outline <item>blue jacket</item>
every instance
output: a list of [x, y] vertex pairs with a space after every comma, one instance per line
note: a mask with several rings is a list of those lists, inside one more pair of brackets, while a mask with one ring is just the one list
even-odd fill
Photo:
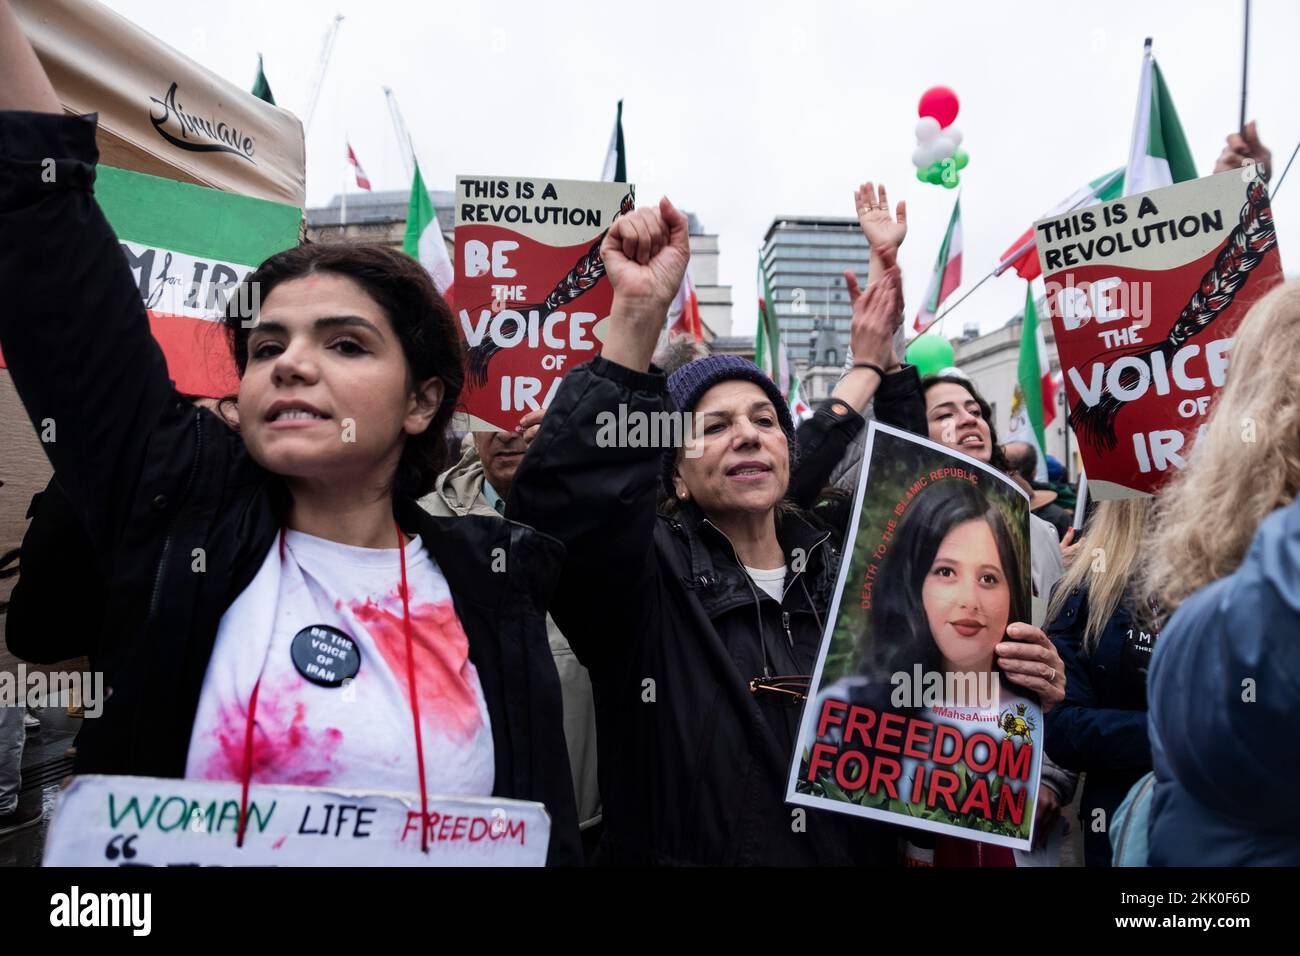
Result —
[[1299, 500], [1262, 521], [1241, 567], [1233, 574], [1197, 591], [1182, 604], [1165, 628], [1152, 663], [1149, 682], [1151, 743], [1156, 780], [1150, 824], [1150, 864], [1155, 865], [1300, 865], [1300, 816], [1294, 807], [1300, 790], [1300, 750], [1295, 735], [1300, 726], [1300, 504]]
[[[1135, 781], [1152, 768], [1147, 732], [1146, 674], [1155, 640], [1152, 628], [1139, 626], [1123, 603], [1109, 619], [1092, 654], [1083, 649], [1083, 635], [1088, 613], [1088, 589], [1075, 587], [1057, 616], [1045, 628], [1066, 666], [1066, 699], [1046, 716], [1045, 747], [1050, 758], [1062, 767], [1087, 774], [1079, 808], [1087, 866], [1110, 865], [1109, 831], [1112, 815]], [[1104, 812], [1105, 829], [1096, 830], [1093, 820], [1098, 807]]]

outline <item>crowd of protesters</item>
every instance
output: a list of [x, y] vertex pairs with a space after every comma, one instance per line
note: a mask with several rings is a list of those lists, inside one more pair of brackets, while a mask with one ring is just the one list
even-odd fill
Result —
[[[1003, 680], [1040, 700], [1047, 732], [1037, 825], [1046, 833], [1083, 782], [1078, 814], [1087, 865], [1110, 865], [1115, 820], [1140, 821], [1151, 864], [1298, 863], [1300, 831], [1287, 803], [1300, 763], [1283, 758], [1300, 710], [1300, 503], [1299, 285], [1273, 290], [1241, 322], [1228, 381], [1188, 466], [1158, 499], [1101, 502], [1074, 540], [1073, 488], [1036, 484], [1037, 450], [1024, 443], [999, 444], [989, 402], [957, 371], [923, 377], [901, 360], [902, 285], [895, 257], [906, 236], [905, 209], [865, 183], [854, 200], [871, 252], [867, 285], [845, 274], [853, 309], [849, 361], [831, 396], [797, 426], [783, 394], [751, 361], [660, 339], [689, 257], [686, 219], [667, 199], [616, 219], [600, 249], [614, 301], [601, 355], [569, 372], [548, 410], [527, 416], [516, 432], [467, 435], [453, 463], [450, 428], [463, 380], [454, 315], [417, 262], [385, 247], [305, 244], [270, 257], [248, 277], [262, 293], [258, 322], [226, 322], [241, 384], [230, 415], [176, 393], [117, 240], [94, 199], [96, 119], [65, 115], [5, 1], [0, 3], [0, 232], [27, 238], [0, 246], [0, 346], [32, 423], [59, 422], [52, 487], [31, 514], [5, 636], [17, 656], [45, 663], [83, 656], [110, 677], [111, 702], [77, 737], [76, 771], [508, 797], [543, 802], [552, 820], [551, 864], [900, 865], [915, 834], [884, 823], [792, 807], [783, 799], [803, 707], [833, 601], [868, 417], [917, 434], [1014, 476], [1031, 498], [1029, 569], [1033, 602], [1010, 618], [993, 660]], [[290, 665], [289, 645], [310, 624], [345, 633], [365, 661], [346, 709], [336, 688], [306, 684]], [[598, 444], [597, 416], [621, 409], [630, 414], [691, 413], [701, 425], [691, 450]], [[274, 726], [291, 691], [310, 701], [308, 730], [345, 727], [325, 758], [279, 761]], [[23, 731], [15, 708], [0, 708], [0, 835], [34, 822], [14, 804]], [[934, 841], [937, 864], [1014, 866], [1011, 854], [969, 839]], [[1252, 125], [1229, 139], [1220, 167], [1265, 159]], [[232, 760], [222, 741], [245, 733], [269, 745]], [[357, 441], [336, 440], [343, 417], [355, 420]]]

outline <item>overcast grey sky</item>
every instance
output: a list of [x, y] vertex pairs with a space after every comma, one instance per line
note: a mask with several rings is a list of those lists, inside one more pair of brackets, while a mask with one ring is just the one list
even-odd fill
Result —
[[[930, 85], [950, 85], [962, 100], [958, 125], [972, 160], [963, 174], [964, 292], [1032, 221], [1089, 179], [1126, 162], [1144, 37], [1150, 35], [1202, 176], [1208, 173], [1239, 110], [1243, 3], [1238, 0], [1090, 0], [1086, 2], [718, 2], [714, 0], [652, 0], [646, 3], [501, 0], [494, 3], [404, 3], [393, 0], [208, 0], [107, 0], [109, 6], [234, 83], [251, 86], [259, 50], [279, 105], [303, 113], [325, 33], [335, 12], [345, 15], [307, 144], [309, 205], [324, 204], [343, 183], [345, 135], [378, 190], [410, 187], [380, 87], [396, 90], [430, 187], [451, 189], [458, 172], [598, 179], [618, 97], [623, 97], [629, 175], [643, 204], [666, 194], [721, 236], [721, 281], [733, 284], [735, 334], [753, 333], [757, 248], [777, 214], [852, 215], [852, 189], [863, 179], [883, 180], [910, 208], [910, 233], [901, 255], [910, 318], [924, 292], [955, 193], [916, 181], [911, 162], [917, 99]], [[1248, 110], [1280, 168], [1300, 137], [1300, 2], [1257, 0], [1253, 5]], [[986, 283], [945, 322], [944, 333], [956, 335], [968, 320], [995, 328], [1023, 305], [1024, 283], [1012, 273]], [[1300, 248], [1300, 160], [1274, 206], [1284, 266], [1294, 275]]]

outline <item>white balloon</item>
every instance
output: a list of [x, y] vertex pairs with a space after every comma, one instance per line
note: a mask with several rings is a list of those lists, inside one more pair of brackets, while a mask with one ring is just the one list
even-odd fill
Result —
[[917, 146], [912, 155], [912, 161], [917, 168], [924, 168], [930, 165], [934, 160], [929, 157], [930, 149], [928, 145], [923, 144]]
[[956, 148], [956, 144], [947, 136], [946, 133], [935, 138], [929, 145], [933, 157], [931, 161], [938, 161], [952, 156]]
[[952, 140], [954, 147], [960, 146], [963, 137], [961, 131], [955, 125], [951, 125], [943, 129], [943, 135]]
[[916, 125], [915, 129], [916, 137], [919, 143], [927, 143], [939, 134], [941, 128], [938, 120], [931, 116], [920, 118]]

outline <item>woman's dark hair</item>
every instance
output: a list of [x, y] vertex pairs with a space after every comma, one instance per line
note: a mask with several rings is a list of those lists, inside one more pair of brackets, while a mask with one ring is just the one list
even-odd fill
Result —
[[1012, 531], [1001, 508], [991, 502], [979, 488], [963, 479], [946, 479], [929, 485], [916, 496], [898, 527], [872, 587], [871, 641], [860, 648], [861, 672], [887, 682], [892, 673], [911, 670], [918, 661], [925, 671], [943, 671], [942, 656], [932, 634], [922, 599], [922, 589], [942, 541], [956, 526], [974, 520], [984, 520], [992, 531], [1010, 594], [1009, 622], [1028, 621], [1028, 608], [1024, 607], [1019, 583], [1026, 563], [1025, 546]]
[[443, 384], [443, 398], [425, 433], [407, 436], [392, 487], [395, 497], [418, 498], [429, 492], [448, 459], [446, 431], [455, 410], [463, 384], [462, 348], [451, 309], [436, 289], [428, 272], [414, 259], [400, 251], [378, 244], [305, 244], [273, 255], [245, 278], [245, 285], [257, 289], [257, 300], [246, 294], [251, 290], [241, 287], [231, 299], [224, 320], [235, 364], [242, 378], [248, 361], [247, 343], [251, 328], [240, 304], [266, 300], [278, 284], [324, 271], [353, 279], [384, 312], [402, 345], [411, 381], [417, 383], [436, 376]]
[[931, 388], [939, 384], [953, 384], [962, 387], [969, 393], [979, 406], [981, 415], [988, 424], [992, 449], [990, 466], [1008, 475], [1011, 469], [1003, 449], [998, 440], [995, 424], [991, 407], [971, 382], [960, 376], [949, 374], [926, 375], [921, 381], [922, 396], [926, 395]]

